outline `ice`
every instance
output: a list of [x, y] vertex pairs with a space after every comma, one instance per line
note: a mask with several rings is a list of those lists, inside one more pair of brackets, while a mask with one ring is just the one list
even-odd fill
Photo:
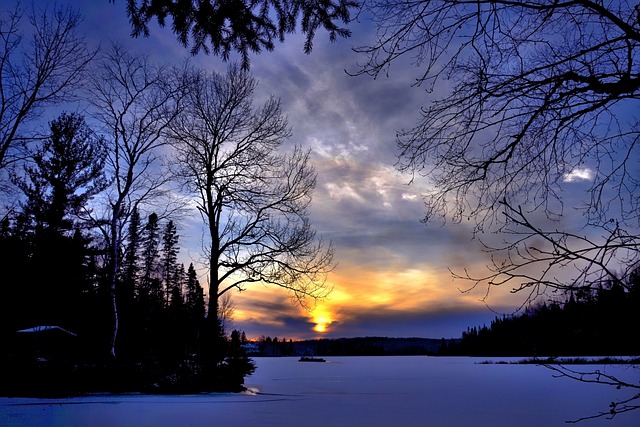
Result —
[[[256, 358], [258, 369], [247, 381], [248, 392], [233, 394], [205, 394], [181, 396], [121, 395], [98, 395], [64, 399], [0, 398], [0, 426], [208, 426], [252, 427], [257, 426], [302, 427], [337, 426], [562, 426], [568, 421], [606, 411], [611, 401], [631, 396], [630, 391], [594, 384], [586, 384], [565, 378], [555, 378], [550, 370], [537, 365], [477, 364], [484, 359], [417, 357], [328, 357], [326, 363], [299, 363], [296, 358]], [[617, 415], [612, 422], [602, 419], [582, 421], [578, 426], [640, 426], [640, 411]], [[601, 369], [637, 381], [638, 371], [626, 366], [586, 366], [585, 370]]]

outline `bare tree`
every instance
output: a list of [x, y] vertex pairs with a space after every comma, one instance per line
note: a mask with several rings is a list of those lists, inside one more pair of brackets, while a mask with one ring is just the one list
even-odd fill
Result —
[[221, 328], [224, 335], [228, 334], [233, 326], [233, 321], [235, 313], [236, 307], [235, 301], [233, 299], [231, 293], [228, 292], [223, 294], [221, 298], [219, 298], [218, 310], [220, 323]]
[[95, 118], [102, 124], [109, 150], [106, 166], [113, 180], [107, 199], [108, 213], [103, 221], [104, 227], [103, 231], [109, 252], [109, 291], [113, 317], [110, 351], [115, 358], [115, 347], [118, 331], [118, 312], [116, 304], [116, 289], [123, 253], [123, 232], [131, 215], [136, 208], [155, 202], [159, 204], [159, 197], [165, 195], [167, 179], [161, 168], [159, 148], [165, 144], [162, 133], [176, 113], [182, 87], [179, 82], [169, 80], [175, 74], [168, 69], [152, 65], [144, 55], [132, 55], [118, 46], [113, 46], [96, 66], [91, 92], [91, 100], [96, 110]]
[[17, 4], [13, 9], [4, 11], [0, 16], [0, 170], [23, 158], [25, 144], [35, 136], [25, 129], [32, 120], [41, 118], [44, 107], [64, 101], [69, 101], [73, 93], [82, 81], [89, 62], [94, 58], [95, 53], [87, 49], [84, 39], [77, 34], [78, 27], [82, 18], [74, 9], [58, 7], [50, 10], [36, 11], [34, 7], [28, 14], [28, 27], [24, 21], [25, 11]]
[[[399, 132], [400, 169], [415, 175], [425, 175], [433, 185], [433, 192], [425, 196], [427, 221], [441, 215], [454, 222], [473, 221], [476, 231], [503, 230], [504, 244], [490, 247], [495, 262], [489, 275], [479, 277], [460, 274], [490, 288], [495, 285], [511, 284], [516, 291], [529, 290], [531, 298], [549, 288], [571, 290], [608, 280], [622, 284], [640, 260], [638, 229], [640, 219], [638, 154], [640, 128], [636, 111], [640, 95], [640, 25], [638, 4], [628, 1], [607, 2], [599, 0], [561, 1], [446, 0], [434, 1], [369, 0], [366, 4], [378, 26], [378, 37], [373, 45], [356, 49], [367, 57], [358, 73], [375, 75], [386, 72], [402, 56], [413, 61], [419, 69], [416, 83], [437, 95], [421, 112], [421, 118], [415, 128]], [[590, 182], [580, 207], [584, 222], [579, 226], [562, 224], [567, 207], [567, 183], [579, 173]]]
[[198, 72], [192, 74], [192, 86], [187, 97], [184, 110], [170, 126], [170, 138], [174, 145], [178, 177], [193, 194], [197, 194], [197, 207], [207, 228], [207, 251], [209, 267], [208, 319], [216, 319], [219, 314], [218, 298], [233, 289], [242, 290], [251, 283], [273, 284], [290, 290], [294, 298], [304, 304], [307, 298], [324, 297], [329, 290], [325, 284], [326, 275], [333, 267], [333, 248], [318, 238], [310, 223], [307, 210], [315, 184], [315, 173], [308, 163], [308, 153], [296, 147], [291, 154], [280, 154], [279, 149], [290, 132], [278, 100], [270, 98], [256, 109], [252, 103], [257, 80], [233, 64], [225, 74]]

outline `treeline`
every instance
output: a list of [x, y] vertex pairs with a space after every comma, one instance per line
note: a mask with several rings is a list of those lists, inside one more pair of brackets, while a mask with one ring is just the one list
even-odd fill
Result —
[[[108, 357], [112, 323], [110, 301], [105, 291], [111, 266], [99, 235], [84, 232], [81, 223], [67, 219], [69, 199], [64, 197], [38, 200], [36, 194], [74, 193], [70, 190], [35, 193], [12, 220], [6, 216], [0, 223], [0, 249], [7, 263], [2, 279], [3, 296], [0, 309], [2, 340], [2, 367], [8, 379], [4, 383], [5, 393], [56, 392], [54, 377], [64, 375], [62, 383], [68, 392], [106, 389], [164, 391], [195, 390], [216, 388], [235, 389], [242, 383], [243, 376], [254, 369], [241, 347], [240, 335], [236, 330], [227, 338], [223, 332], [214, 343], [206, 318], [204, 292], [192, 263], [187, 268], [179, 261], [179, 235], [174, 220], [162, 220], [153, 212], [143, 222], [135, 208], [128, 227], [128, 242], [124, 249], [116, 287], [119, 333], [115, 346], [119, 356], [116, 368]], [[204, 359], [216, 357], [211, 349], [214, 345], [218, 347], [216, 366], [243, 366], [237, 373], [219, 368], [215, 374], [205, 372], [211, 361]], [[30, 185], [43, 187], [51, 183], [39, 182], [33, 169], [28, 178]]]
[[386, 356], [413, 355], [437, 355], [443, 340], [424, 338], [399, 338], [377, 337], [364, 337], [294, 341], [290, 340], [266, 337], [261, 337], [250, 349], [250, 355], [271, 357], [276, 356]]
[[438, 354], [445, 355], [494, 356], [574, 356], [587, 355], [608, 356], [640, 354], [640, 342], [638, 338], [638, 325], [640, 325], [640, 271], [636, 270], [631, 276], [626, 284], [604, 284], [597, 289], [580, 291], [572, 294], [565, 300], [539, 304], [528, 309], [522, 315], [497, 317], [487, 326], [469, 328], [462, 335], [460, 342], [447, 342]]

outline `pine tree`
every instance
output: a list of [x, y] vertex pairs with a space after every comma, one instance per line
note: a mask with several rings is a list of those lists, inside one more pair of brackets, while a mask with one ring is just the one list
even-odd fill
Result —
[[182, 299], [182, 293], [177, 283], [178, 277], [178, 269], [177, 258], [179, 250], [178, 244], [179, 238], [176, 227], [173, 221], [169, 220], [166, 224], [162, 238], [162, 252], [161, 256], [165, 295], [165, 306], [169, 306], [170, 300], [174, 297]]
[[184, 307], [185, 303], [185, 294], [186, 280], [187, 274], [185, 270], [184, 264], [179, 264], [175, 271], [175, 275], [173, 280], [175, 285], [173, 291], [177, 299], [179, 296], [179, 301], [175, 300], [173, 296], [171, 297], [170, 304], [179, 304]]
[[96, 137], [80, 115], [64, 113], [50, 123], [50, 135], [32, 155], [32, 163], [24, 168], [22, 175], [13, 174], [12, 180], [26, 197], [19, 220], [24, 228], [23, 239], [29, 239], [30, 250], [27, 270], [32, 271], [25, 284], [33, 291], [34, 296], [24, 308], [32, 313], [31, 319], [33, 323], [61, 324], [69, 328], [87, 327], [86, 319], [79, 318], [87, 291], [91, 288], [87, 274], [87, 266], [89, 254], [89, 241], [80, 230], [85, 226], [79, 218], [81, 213], [87, 209], [88, 201], [106, 187], [106, 180], [102, 171], [106, 154], [102, 140]]
[[124, 253], [121, 272], [116, 289], [116, 295], [121, 333], [117, 337], [117, 345], [122, 355], [128, 357], [136, 354], [141, 341], [140, 336], [142, 329], [140, 307], [136, 307], [136, 290], [139, 291], [141, 246], [143, 237], [142, 235], [140, 215], [138, 209], [134, 208], [130, 217], [128, 227], [128, 242]]
[[142, 259], [142, 274], [139, 294], [144, 297], [148, 297], [152, 303], [162, 303], [163, 299], [162, 284], [158, 274], [159, 238], [159, 227], [157, 214], [153, 213], [149, 215], [147, 224], [144, 231], [144, 241]]
[[128, 231], [128, 242], [123, 259], [121, 284], [122, 282], [123, 292], [127, 299], [133, 300], [136, 285], [138, 281], [140, 272], [140, 267], [139, 267], [142, 238], [140, 227], [140, 215], [138, 209], [134, 208], [129, 222]]
[[103, 167], [106, 156], [106, 152], [103, 140], [95, 136], [93, 132], [86, 124], [81, 115], [63, 113], [55, 120], [50, 123], [51, 135], [32, 156], [33, 166], [24, 167], [24, 176], [13, 175], [13, 180], [28, 198], [23, 210], [34, 222], [37, 228], [47, 228], [58, 234], [62, 234], [72, 229], [74, 224], [74, 218], [86, 207], [88, 200], [106, 188], [107, 182], [103, 173]]
[[188, 267], [187, 273], [186, 290], [186, 299], [185, 304], [191, 319], [200, 320], [205, 318], [205, 310], [204, 291], [197, 277], [196, 271], [192, 263]]
[[201, 331], [205, 317], [205, 305], [203, 289], [198, 281], [196, 271], [192, 263], [188, 267], [186, 278], [185, 306], [187, 322], [187, 347], [189, 352], [195, 352], [200, 350], [200, 345]]

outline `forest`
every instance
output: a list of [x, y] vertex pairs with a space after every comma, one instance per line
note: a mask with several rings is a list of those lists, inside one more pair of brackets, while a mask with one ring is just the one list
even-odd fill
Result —
[[[1, 368], [5, 379], [1, 388], [7, 394], [24, 393], [49, 394], [107, 390], [165, 392], [219, 389], [238, 389], [253, 368], [240, 345], [240, 332], [219, 330], [216, 372], [207, 373], [205, 359], [213, 355], [210, 340], [211, 329], [207, 324], [204, 293], [193, 264], [186, 267], [177, 261], [180, 248], [177, 227], [173, 220], [162, 220], [153, 212], [143, 221], [135, 209], [128, 225], [128, 242], [123, 251], [123, 268], [118, 276], [117, 299], [120, 330], [116, 348], [118, 355], [117, 363], [108, 357], [111, 328], [111, 308], [105, 285], [108, 279], [107, 253], [98, 241], [61, 216], [73, 202], [64, 195], [73, 194], [74, 180], [57, 181], [58, 186], [50, 193], [58, 195], [49, 203], [37, 196], [48, 193], [34, 192], [21, 213], [12, 222], [5, 218], [0, 225], [0, 248], [9, 267], [4, 274], [3, 297], [0, 301], [2, 350]], [[44, 188], [53, 183], [45, 178], [55, 176], [63, 168], [75, 168], [67, 157], [40, 163], [40, 168], [31, 170], [27, 177], [32, 188]], [[64, 132], [70, 132], [69, 123], [81, 123], [80, 117], [64, 115], [51, 126], [62, 125]], [[58, 140], [54, 136], [44, 148], [51, 149]]]
[[263, 336], [250, 351], [250, 355], [271, 357], [276, 356], [386, 356], [409, 355], [497, 357], [524, 357], [552, 359], [559, 357], [581, 356], [636, 356], [640, 354], [640, 342], [636, 339], [640, 322], [640, 271], [635, 271], [624, 287], [616, 283], [606, 283], [601, 286], [572, 293], [567, 297], [561, 296], [547, 301], [543, 300], [527, 306], [519, 313], [496, 316], [489, 326], [485, 325], [469, 327], [457, 338], [410, 338], [366, 337], [293, 341]]
[[446, 342], [438, 352], [442, 355], [558, 357], [563, 356], [619, 356], [640, 354], [640, 343], [637, 338], [640, 321], [640, 273], [637, 269], [631, 276], [625, 287], [615, 283], [606, 283], [597, 288], [575, 292], [566, 297], [546, 302], [541, 302], [528, 306], [522, 314], [509, 316], [497, 316], [489, 326], [471, 327], [464, 332], [460, 341]]

